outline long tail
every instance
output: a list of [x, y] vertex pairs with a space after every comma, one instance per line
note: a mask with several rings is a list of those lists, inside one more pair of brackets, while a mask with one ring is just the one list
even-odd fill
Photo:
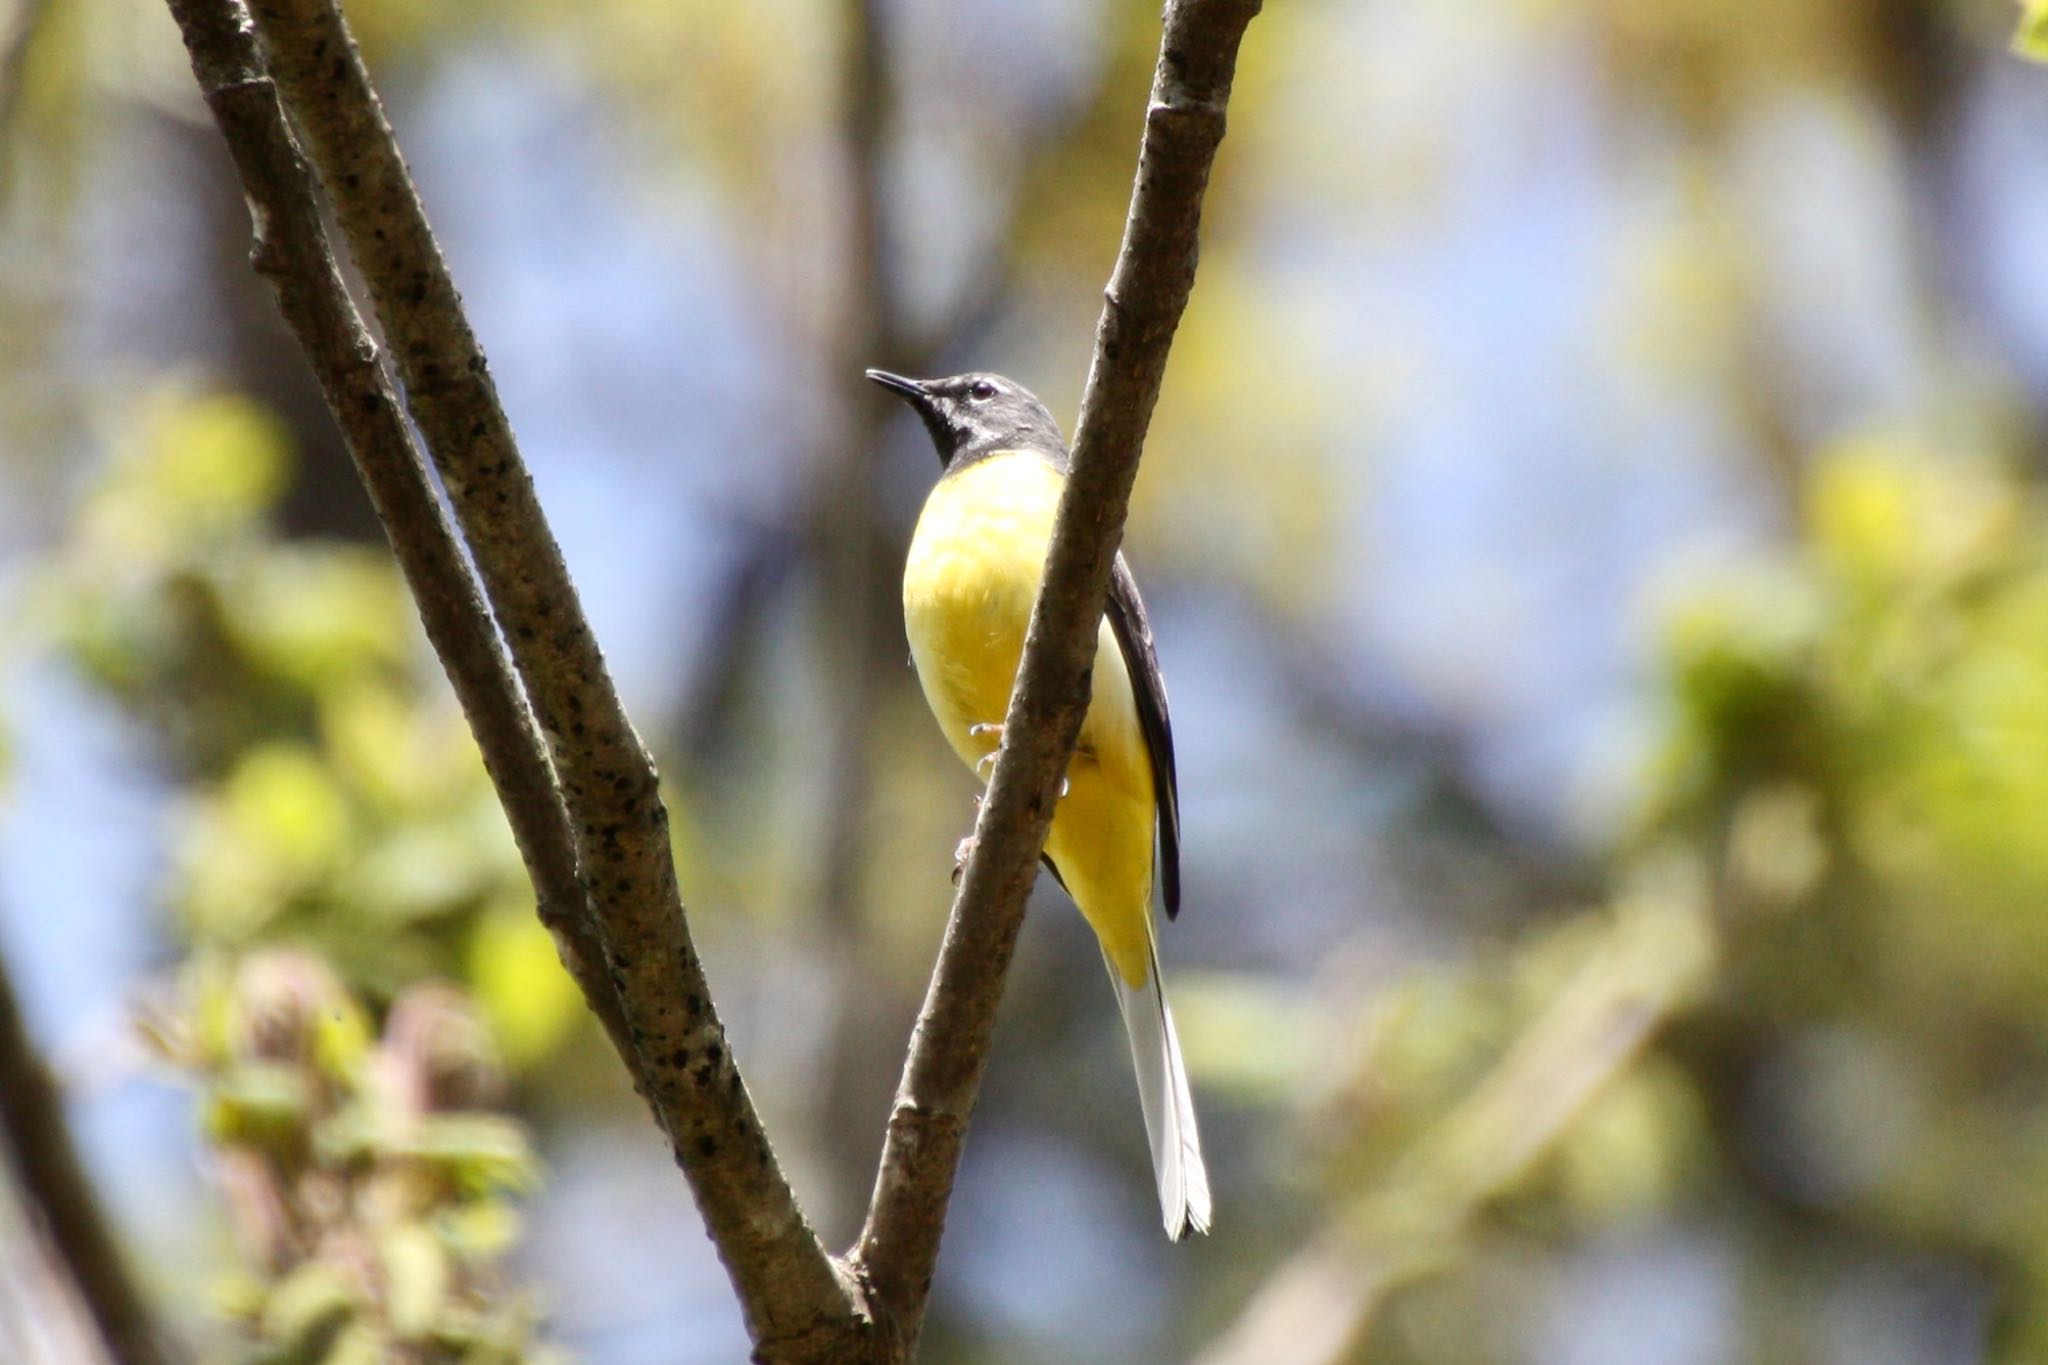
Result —
[[1176, 1242], [1189, 1231], [1207, 1233], [1211, 1215], [1211, 1197], [1187, 1078], [1155, 948], [1150, 953], [1148, 981], [1132, 988], [1112, 964], [1106, 961], [1130, 1041], [1166, 1231]]

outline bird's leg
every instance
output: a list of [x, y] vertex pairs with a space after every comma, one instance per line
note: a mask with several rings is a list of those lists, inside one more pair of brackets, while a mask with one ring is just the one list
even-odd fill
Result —
[[[976, 775], [986, 782], [992, 777], [994, 765], [1000, 753], [999, 747], [982, 756], [975, 765]], [[978, 723], [970, 726], [967, 733], [972, 739], [993, 733], [1000, 744], [1004, 729], [1002, 723]], [[1063, 799], [1069, 792], [1070, 782], [1063, 775], [1059, 795]]]
[[975, 766], [976, 775], [986, 782], [992, 775], [993, 766], [999, 754], [1004, 728], [1002, 723], [978, 723], [970, 726], [967, 733], [970, 738], [978, 739], [992, 734], [995, 738], [997, 747], [991, 749], [978, 760]]

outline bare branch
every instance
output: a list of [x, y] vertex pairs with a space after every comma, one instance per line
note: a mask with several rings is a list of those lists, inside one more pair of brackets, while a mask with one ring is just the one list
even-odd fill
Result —
[[[482, 357], [352, 39], [332, 4], [307, 1], [262, 6], [261, 23], [280, 87], [299, 119], [394, 353], [413, 413], [441, 475], [553, 759], [556, 782], [590, 918], [571, 969], [593, 984], [598, 944], [630, 1065], [665, 1131], [730, 1273], [753, 1336], [763, 1342], [859, 1331], [862, 1320], [839, 1272], [811, 1232], [777, 1165], [733, 1060], [684, 921], [655, 771], [624, 713], [517, 450]], [[254, 66], [240, 0], [171, 0], [229, 143], [285, 136], [268, 78]], [[294, 187], [294, 212], [311, 204], [312, 182], [287, 139], [241, 170], [254, 199], [272, 177]], [[356, 320], [308, 315], [329, 328], [308, 354], [344, 360], [352, 350], [375, 369]], [[558, 886], [565, 860], [559, 838], [542, 835], [536, 878]], [[490, 631], [490, 618], [471, 588], [448, 607], [478, 632]], [[398, 418], [387, 389], [368, 388], [336, 405], [343, 417], [352, 401]], [[430, 524], [386, 517], [396, 542], [435, 537]], [[294, 278], [321, 258], [275, 259], [269, 267]], [[428, 576], [423, 613], [452, 580]], [[237, 126], [246, 106], [265, 127], [256, 134]], [[498, 691], [511, 686], [491, 646]], [[507, 797], [516, 823], [523, 802]], [[584, 924], [573, 911], [558, 922]]]
[[1201, 202], [1218, 145], [1239, 43], [1261, 0], [1168, 0], [1130, 212], [1101, 315], [1067, 481], [1005, 726], [1003, 744], [901, 1080], [866, 1225], [853, 1257], [857, 1268], [905, 1341], [915, 1342], [966, 1130], [987, 1058], [1000, 995], [1060, 783], [1086, 708], [1095, 642], [1141, 450], [1172, 338], [1194, 281]]
[[59, 1089], [35, 1048], [19, 1011], [4, 964], [0, 964], [0, 1132], [4, 1132], [8, 1156], [59, 1257], [70, 1273], [111, 1360], [130, 1365], [169, 1365], [180, 1357], [156, 1323], [131, 1272], [73, 1145]]
[[253, 31], [230, 5], [172, 0], [198, 79], [235, 162], [254, 220], [253, 266], [271, 285], [282, 313], [308, 359], [387, 534], [420, 612], [423, 625], [471, 726], [532, 879], [540, 914], [591, 1006], [631, 1064], [624, 1024], [586, 915], [565, 813], [555, 793], [550, 762], [476, 581], [412, 438], [378, 352], [344, 287], [313, 195], [311, 174], [290, 132], [273, 84], [262, 71]]
[[[1095, 631], [1145, 429], [1194, 272], [1196, 226], [1239, 42], [1258, 0], [1171, 0], [1124, 245], [1108, 291], [1069, 480], [994, 782], [906, 1070], [857, 1264], [887, 1307], [889, 1341], [874, 1332], [858, 1292], [813, 1236], [776, 1164], [731, 1057], [684, 922], [654, 769], [619, 703], [377, 99], [333, 0], [258, 0], [256, 14], [284, 99], [302, 126], [392, 350], [405, 391], [477, 566], [488, 611], [471, 586], [449, 609], [486, 633], [493, 612], [549, 750], [582, 888], [640, 1081], [694, 1189], [763, 1359], [903, 1358], [915, 1341], [965, 1125], [985, 1061], [997, 1000], [1059, 781], [1085, 708]], [[278, 225], [258, 190], [265, 175], [293, 188], [292, 214], [310, 209], [312, 187], [277, 114], [276, 96], [250, 53], [240, 0], [171, 0], [231, 146], [239, 114], [255, 117], [274, 144], [242, 171], [259, 209], [259, 247]], [[353, 314], [334, 314], [294, 301], [318, 335], [308, 349], [332, 369], [345, 427], [350, 400], [403, 429], [389, 390]], [[258, 251], [274, 283], [311, 274], [339, 289], [324, 248], [310, 257]], [[537, 877], [559, 886], [564, 850], [542, 830], [533, 843]], [[395, 541], [420, 539], [418, 520], [386, 511]], [[492, 643], [493, 688], [518, 696]]]

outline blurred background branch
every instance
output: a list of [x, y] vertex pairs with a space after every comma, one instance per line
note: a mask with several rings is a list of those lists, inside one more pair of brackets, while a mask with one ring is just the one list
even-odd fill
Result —
[[[520, 459], [451, 283], [361, 63], [332, 55], [356, 50], [337, 9], [319, 4], [265, 11], [265, 42], [325, 171], [324, 179], [389, 334], [422, 432], [439, 462], [519, 669], [554, 747], [559, 796], [590, 901], [552, 920], [589, 917], [602, 964], [573, 936], [570, 966], [591, 982], [600, 1002], [615, 991], [626, 1058], [694, 1189], [759, 1338], [800, 1337], [853, 1314], [837, 1275], [798, 1210], [743, 1088], [684, 924], [654, 770], [625, 716]], [[200, 75], [257, 206], [258, 266], [289, 283], [279, 291], [313, 357], [369, 359], [353, 376], [331, 368], [330, 403], [386, 419], [356, 454], [359, 467], [392, 475], [385, 492], [411, 498], [409, 520], [386, 519], [392, 539], [422, 542], [400, 553], [421, 568], [454, 573], [461, 565], [423, 476], [395, 424], [397, 412], [318, 235], [308, 167], [296, 155], [239, 4], [173, 0]], [[479, 734], [500, 741], [499, 770], [539, 776], [513, 673], [498, 666], [491, 615], [463, 572], [453, 580], [416, 581], [416, 597], [442, 596], [437, 644], [468, 647], [478, 694], [496, 693], [491, 709], [508, 727]], [[526, 824], [543, 793], [513, 788], [515, 824]], [[269, 232], [280, 209], [297, 233], [279, 252]], [[544, 862], [543, 913], [561, 858]], [[239, 98], [261, 106], [245, 123], [232, 107]], [[556, 847], [554, 832], [540, 826], [535, 852]], [[470, 628], [454, 633], [454, 613], [467, 615]]]
[[1519, 1032], [1505, 1055], [1451, 1112], [1420, 1136], [1355, 1206], [1344, 1207], [1266, 1280], [1232, 1325], [1196, 1357], [1196, 1365], [1334, 1365], [1363, 1356], [1367, 1331], [1387, 1298], [1405, 1284], [1457, 1260], [1460, 1242], [1477, 1216], [1508, 1193], [1565, 1136], [1587, 1105], [1629, 1067], [1679, 1010], [1694, 1002], [1713, 965], [1712, 925], [1695, 870], [1665, 867], [1631, 898], [1616, 905], [1606, 941]]
[[[1020, 939], [923, 1326], [927, 1357], [1012, 1364], [1195, 1358], [1306, 1266], [1294, 1340], [1377, 1365], [2027, 1362], [2048, 1357], [2043, 1162], [2048, 642], [2044, 83], [2011, 49], [2030, 8], [1907, 0], [1443, 6], [1292, 0], [1244, 51], [1203, 220], [1202, 285], [1181, 322], [1125, 538], [1156, 623], [1183, 753], [1187, 907], [1165, 947], [1227, 1237], [1169, 1249], [1157, 1242], [1120, 1041], [1099, 1007], [1096, 951], [1050, 885]], [[515, 1358], [723, 1365], [752, 1349], [723, 1268], [535, 909], [524, 861], [320, 396], [258, 276], [234, 174], [159, 3], [0, 0], [9, 69], [0, 142], [0, 932], [29, 1029], [61, 1067], [80, 1158], [172, 1336], [211, 1358], [367, 1335], [436, 1361], [477, 1316]], [[347, 0], [609, 665], [660, 764], [693, 937], [786, 1176], [832, 1247], [853, 1236], [972, 787], [932, 732], [896, 635], [893, 565], [934, 471], [922, 433], [858, 387], [857, 369], [1003, 369], [1074, 413], [1158, 45], [1157, 10], [1070, 0], [447, 5]], [[1675, 848], [1712, 912], [1704, 979], [1604, 1035], [1582, 1016], [1558, 1091], [1488, 1085], [1611, 965], [1645, 867]], [[506, 1089], [406, 1134], [379, 1076], [440, 1029], [452, 985], [505, 1068]], [[0, 1356], [63, 1361], [100, 1353], [55, 1251], [0, 1232]], [[273, 1058], [231, 1020], [284, 978], [340, 983], [332, 1056]], [[137, 995], [173, 999], [189, 1049], [138, 1071], [116, 1026]], [[339, 1277], [277, 1265], [275, 1229], [325, 1227], [353, 1258]], [[386, 1266], [452, 1292], [387, 1301]], [[337, 1189], [396, 1216], [332, 1220]]]
[[35, 1046], [18, 1005], [7, 964], [0, 959], [0, 1127], [4, 1127], [8, 1165], [85, 1306], [109, 1360], [124, 1365], [173, 1365], [183, 1358], [151, 1310], [76, 1149], [60, 1088]]

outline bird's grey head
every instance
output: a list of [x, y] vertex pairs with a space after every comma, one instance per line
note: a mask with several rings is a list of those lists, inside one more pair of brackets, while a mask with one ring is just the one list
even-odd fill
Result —
[[997, 450], [1030, 450], [1043, 452], [1056, 461], [1064, 461], [1065, 449], [1060, 430], [1046, 407], [1026, 388], [1002, 376], [978, 371], [945, 378], [920, 381], [880, 370], [866, 370], [867, 379], [901, 396], [920, 416], [932, 438], [942, 463], [948, 466]]

